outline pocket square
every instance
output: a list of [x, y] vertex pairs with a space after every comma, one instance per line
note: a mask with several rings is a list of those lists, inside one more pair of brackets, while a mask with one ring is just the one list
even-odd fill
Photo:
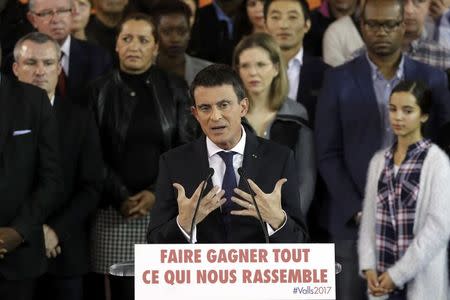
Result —
[[28, 130], [18, 130], [13, 132], [13, 136], [16, 136], [23, 135], [31, 133], [31, 130], [27, 129]]

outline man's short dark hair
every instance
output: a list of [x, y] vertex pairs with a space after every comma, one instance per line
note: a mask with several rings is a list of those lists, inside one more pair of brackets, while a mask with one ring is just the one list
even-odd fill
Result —
[[195, 101], [194, 94], [196, 88], [201, 87], [216, 87], [226, 85], [231, 85], [239, 101], [240, 101], [246, 97], [245, 92], [242, 81], [237, 73], [230, 66], [221, 64], [214, 64], [205, 68], [198, 73], [195, 77], [190, 87], [190, 95], [192, 100], [192, 104], [195, 105]]
[[[307, 4], [306, 0], [289, 0], [287, 1], [297, 2], [300, 4], [304, 17], [305, 21], [310, 20], [310, 12], [308, 2]], [[272, 3], [278, 1], [276, 0], [264, 0], [264, 18], [267, 19], [267, 15], [269, 8]]]
[[151, 16], [148, 15], [143, 13], [138, 13], [134, 12], [127, 15], [122, 19], [117, 27], [117, 38], [122, 30], [125, 23], [131, 20], [139, 21], [143, 21], [147, 23], [151, 26], [152, 30], [152, 34], [156, 43], [158, 43], [158, 37], [156, 28], [155, 23]]
[[159, 2], [154, 6], [152, 8], [151, 15], [154, 21], [156, 26], [159, 26], [159, 23], [162, 16], [173, 15], [181, 15], [185, 17], [189, 26], [189, 21], [192, 14], [191, 10], [187, 4], [180, 0], [165, 0]]
[[[366, 0], [363, 6], [361, 14], [361, 20], [366, 20], [365, 15], [365, 11], [368, 3], [370, 2], [374, 2], [389, 1], [387, 0]], [[400, 8], [400, 13], [401, 19], [403, 19], [404, 13], [404, 1], [402, 0], [390, 0], [394, 2], [397, 2]]]

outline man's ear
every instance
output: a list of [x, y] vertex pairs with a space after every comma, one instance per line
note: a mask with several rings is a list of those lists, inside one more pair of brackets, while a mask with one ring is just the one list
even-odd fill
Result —
[[248, 98], [243, 98], [239, 103], [239, 104], [241, 107], [241, 117], [243, 117], [247, 114], [249, 107], [249, 102]]
[[29, 11], [28, 13], [27, 11], [27, 16], [26, 14], [28, 20], [34, 28], [36, 28], [35, 23], [35, 17], [33, 13]]
[[18, 70], [19, 66], [18, 66], [17, 62], [14, 62], [12, 66], [13, 73], [14, 73], [17, 78], [18, 76]]
[[190, 109], [193, 116], [198, 120], [198, 112], [194, 104]]

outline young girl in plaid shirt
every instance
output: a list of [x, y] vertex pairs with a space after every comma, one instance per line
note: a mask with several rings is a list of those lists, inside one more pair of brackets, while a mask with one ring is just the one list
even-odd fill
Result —
[[399, 300], [449, 299], [448, 290], [447, 246], [450, 235], [450, 218], [447, 213], [450, 209], [450, 163], [445, 153], [435, 145], [423, 137], [421, 131], [423, 123], [427, 121], [431, 103], [429, 92], [424, 84], [414, 81], [402, 81], [392, 92], [389, 105], [389, 117], [392, 130], [396, 140], [392, 147], [377, 152], [372, 159], [369, 167], [358, 246], [360, 271], [367, 281], [369, 299]]

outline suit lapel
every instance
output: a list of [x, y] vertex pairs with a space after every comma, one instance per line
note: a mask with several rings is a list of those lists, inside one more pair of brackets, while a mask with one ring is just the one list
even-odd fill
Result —
[[80, 44], [78, 42], [75, 38], [71, 37], [70, 49], [69, 64], [69, 74], [67, 77], [67, 92], [69, 96], [74, 89], [77, 82], [83, 82], [83, 76], [82, 71], [80, 67], [82, 65], [81, 61], [83, 58], [83, 54], [80, 48]]
[[[246, 138], [246, 143], [244, 153], [242, 168], [244, 174], [248, 179], [252, 179], [254, 181], [259, 173], [261, 165], [258, 161], [260, 158], [261, 154], [259, 151], [259, 143], [255, 135], [247, 130], [246, 133], [247, 137]], [[249, 192], [244, 180], [241, 175], [238, 186], [241, 190]]]
[[309, 96], [305, 93], [309, 90], [309, 88], [312, 84], [312, 80], [313, 80], [312, 76], [309, 76], [312, 74], [311, 69], [312, 66], [313, 68], [312, 62], [308, 56], [309, 55], [304, 55], [303, 59], [303, 63], [300, 69], [300, 75], [297, 96], [297, 102], [304, 104]]
[[11, 91], [11, 87], [8, 80], [3, 76], [1, 76], [0, 87], [0, 155], [2, 154], [6, 143], [6, 141], [9, 137], [10, 130], [13, 113], [14, 107], [13, 109], [14, 102], [10, 98], [15, 96], [13, 96], [13, 91]]
[[[404, 76], [405, 80], [410, 80], [417, 79], [418, 76], [422, 76], [422, 74], [417, 70], [416, 65], [417, 64], [413, 64], [411, 60], [406, 56], [404, 56]], [[411, 76], [412, 75], [416, 78], [411, 78]]]

